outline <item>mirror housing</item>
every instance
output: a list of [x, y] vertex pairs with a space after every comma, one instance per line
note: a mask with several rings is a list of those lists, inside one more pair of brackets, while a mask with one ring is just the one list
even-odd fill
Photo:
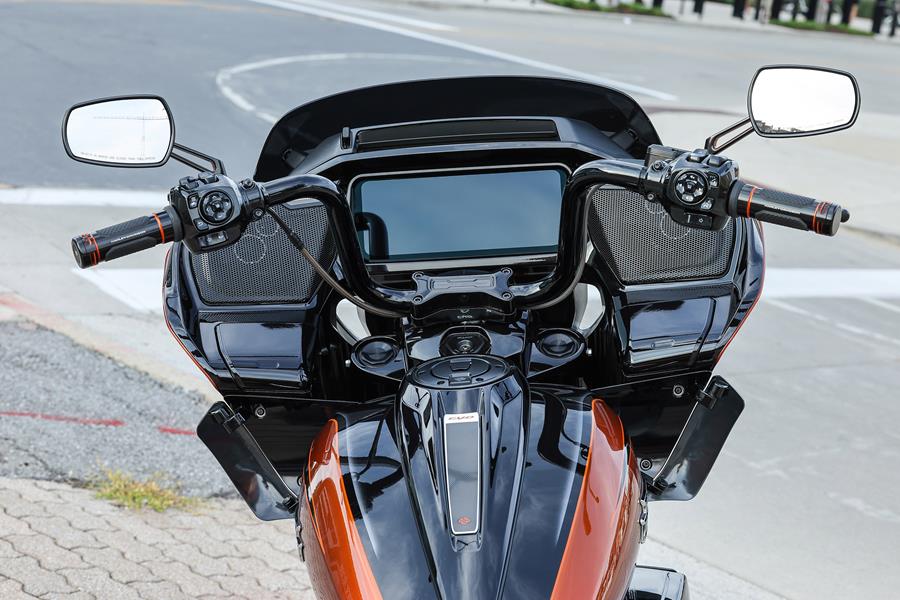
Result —
[[797, 65], [769, 65], [759, 69], [752, 80], [748, 94], [748, 113], [753, 130], [762, 137], [779, 138], [818, 135], [847, 129], [855, 123], [860, 107], [860, 96], [857, 82], [850, 73], [829, 68]]
[[168, 106], [162, 97], [151, 95], [136, 95], [97, 99], [74, 105], [66, 112], [62, 127], [63, 143], [68, 156], [76, 161], [97, 165], [138, 168], [163, 166], [172, 154], [175, 137], [174, 119]]

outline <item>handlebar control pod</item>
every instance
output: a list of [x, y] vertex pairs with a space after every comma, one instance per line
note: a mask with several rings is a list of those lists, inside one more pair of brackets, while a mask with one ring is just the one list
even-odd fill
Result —
[[849, 220], [849, 213], [838, 205], [803, 196], [761, 188], [736, 180], [730, 191], [727, 211], [731, 216], [753, 218], [774, 224], [830, 236], [835, 236], [841, 223]]
[[83, 234], [72, 239], [72, 249], [76, 262], [80, 268], [94, 267], [101, 262], [112, 260], [168, 242], [180, 241], [183, 236], [180, 220], [172, 207], [168, 207], [162, 211], [121, 223], [90, 233]]

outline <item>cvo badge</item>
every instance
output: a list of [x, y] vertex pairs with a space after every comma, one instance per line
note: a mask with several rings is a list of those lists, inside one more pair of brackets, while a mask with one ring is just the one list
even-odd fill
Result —
[[479, 525], [481, 490], [481, 458], [482, 452], [481, 419], [478, 411], [467, 413], [449, 413], [444, 415], [443, 420], [445, 471], [451, 530], [454, 535], [465, 535], [478, 533]]

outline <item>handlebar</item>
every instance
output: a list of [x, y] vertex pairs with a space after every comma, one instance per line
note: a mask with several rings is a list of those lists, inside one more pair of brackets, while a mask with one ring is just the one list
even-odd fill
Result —
[[150, 248], [163, 243], [181, 241], [183, 233], [180, 220], [171, 206], [159, 212], [137, 218], [73, 238], [72, 249], [77, 265], [81, 268], [95, 266], [101, 262], [112, 260]]
[[[577, 168], [568, 181], [562, 198], [556, 263], [551, 273], [536, 282], [509, 285], [510, 269], [477, 277], [445, 275], [433, 277], [420, 273], [414, 275], [415, 290], [380, 285], [370, 276], [362, 251], [353, 212], [341, 189], [331, 180], [316, 174], [298, 174], [267, 182], [244, 180], [238, 184], [223, 174], [201, 173], [197, 178], [184, 178], [170, 193], [170, 206], [159, 212], [74, 238], [71, 243], [77, 264], [84, 268], [147, 249], [161, 243], [183, 241], [194, 252], [202, 252], [235, 242], [249, 222], [261, 218], [269, 207], [302, 197], [319, 200], [327, 212], [347, 290], [342, 293], [379, 314], [424, 316], [441, 304], [429, 301], [446, 293], [459, 297], [483, 294], [496, 310], [508, 315], [513, 309], [531, 310], [549, 307], [565, 299], [579, 282], [584, 267], [587, 241], [587, 213], [591, 188], [598, 185], [615, 185], [636, 190], [650, 199], [657, 195], [667, 199], [673, 214], [685, 217], [689, 225], [699, 214], [688, 211], [705, 210], [714, 216], [696, 221], [704, 228], [716, 226], [709, 218], [745, 217], [831, 236], [850, 215], [839, 206], [814, 199], [760, 188], [736, 179], [724, 186], [725, 174], [709, 185], [709, 203], [670, 198], [681, 191], [663, 160], [654, 160], [648, 165], [633, 161], [605, 159], [589, 162]], [[668, 164], [695, 174], [701, 164], [677, 154]], [[293, 244], [303, 252], [303, 240], [283, 224]], [[736, 169], [720, 162], [727, 175]], [[313, 258], [307, 257], [318, 270], [325, 271]], [[449, 307], [459, 304], [447, 298]]]
[[732, 185], [728, 200], [727, 211], [730, 216], [753, 218], [774, 224], [816, 233], [822, 235], [835, 236], [841, 223], [849, 219], [849, 212], [838, 205], [803, 196], [757, 187], [739, 180]]
[[[587, 237], [588, 188], [600, 184], [637, 185], [644, 167], [636, 163], [606, 159], [584, 164], [575, 171], [566, 187], [562, 201], [556, 265], [551, 273], [537, 282], [509, 287], [509, 301], [515, 308], [532, 310], [551, 306], [563, 300], [577, 284], [584, 269]], [[422, 296], [421, 292], [376, 285], [369, 275], [356, 232], [355, 221], [348, 202], [338, 187], [330, 180], [317, 175], [303, 174], [288, 177], [258, 185], [265, 205], [269, 206], [303, 196], [316, 198], [325, 206], [336, 242], [342, 270], [351, 291], [367, 303], [379, 309], [409, 314]]]

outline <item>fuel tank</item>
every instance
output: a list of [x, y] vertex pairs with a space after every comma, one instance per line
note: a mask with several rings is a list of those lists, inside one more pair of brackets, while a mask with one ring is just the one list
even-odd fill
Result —
[[472, 355], [431, 360], [411, 369], [396, 397], [349, 412], [336, 413], [314, 441], [304, 475], [297, 531], [316, 592], [323, 598], [454, 599], [599, 598], [621, 600], [628, 588], [639, 545], [641, 483], [636, 462], [618, 417], [600, 400], [579, 389], [526, 384], [518, 369], [497, 357]]

